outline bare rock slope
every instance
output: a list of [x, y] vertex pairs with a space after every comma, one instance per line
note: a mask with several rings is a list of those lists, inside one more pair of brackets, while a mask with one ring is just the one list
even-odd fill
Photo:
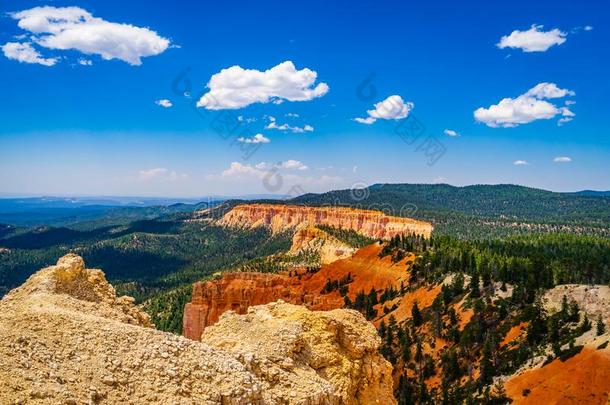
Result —
[[[250, 326], [258, 331], [237, 347], [227, 343], [241, 335], [225, 334], [226, 342], [213, 339], [203, 343], [155, 330], [147, 315], [136, 307], [130, 297], [118, 297], [100, 270], [85, 269], [83, 260], [74, 254], [59, 259], [58, 264], [37, 272], [22, 286], [12, 291], [0, 301], [0, 403], [62, 403], [67, 404], [94, 403], [303, 404], [368, 403], [368, 392], [379, 392], [380, 398], [391, 396], [391, 384], [385, 384], [391, 373], [391, 367], [377, 352], [378, 342], [373, 329], [357, 314], [348, 311], [329, 314], [295, 310], [290, 317], [276, 317], [273, 325], [256, 318]], [[317, 361], [303, 359], [302, 347], [308, 347], [308, 354], [323, 358]], [[341, 375], [331, 372], [338, 364], [350, 372]], [[290, 331], [291, 336], [276, 334], [278, 330]], [[223, 322], [231, 322], [232, 314], [225, 317]], [[324, 343], [323, 349], [315, 346]]]

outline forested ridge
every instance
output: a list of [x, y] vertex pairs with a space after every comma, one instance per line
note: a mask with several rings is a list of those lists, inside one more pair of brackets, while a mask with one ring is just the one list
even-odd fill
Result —
[[462, 187], [457, 187], [444, 184], [376, 184], [356, 193], [352, 190], [340, 190], [317, 194], [306, 194], [292, 199], [289, 203], [309, 205], [334, 205], [376, 209], [381, 210], [391, 215], [407, 216], [430, 221], [434, 224], [436, 232], [467, 238], [490, 237], [537, 233], [564, 232], [610, 236], [610, 198], [604, 194], [558, 193], [515, 185], [477, 185]]

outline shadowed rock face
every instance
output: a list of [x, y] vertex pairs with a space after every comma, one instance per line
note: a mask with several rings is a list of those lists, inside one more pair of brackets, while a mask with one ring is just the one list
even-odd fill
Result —
[[341, 207], [312, 207], [284, 205], [258, 204], [245, 204], [236, 206], [221, 218], [218, 223], [225, 226], [250, 228], [261, 226], [268, 226], [275, 233], [299, 227], [321, 225], [331, 226], [354, 231], [369, 237], [379, 239], [389, 239], [396, 235], [407, 233], [415, 233], [429, 237], [433, 226], [429, 223], [408, 218], [388, 216], [379, 211], [354, 209]]
[[154, 404], [185, 403], [238, 405], [321, 404], [394, 404], [392, 393], [391, 366], [378, 352], [380, 341], [375, 330], [360, 314], [353, 311], [312, 312], [303, 307], [277, 303], [251, 308], [245, 319], [229, 311], [206, 337], [206, 342], [198, 342], [153, 329], [147, 314], [138, 309], [130, 297], [118, 297], [101, 270], [86, 269], [81, 257], [69, 254], [54, 265], [32, 275], [25, 284], [6, 295], [0, 302], [0, 403], [46, 404], [51, 403], [150, 403]]

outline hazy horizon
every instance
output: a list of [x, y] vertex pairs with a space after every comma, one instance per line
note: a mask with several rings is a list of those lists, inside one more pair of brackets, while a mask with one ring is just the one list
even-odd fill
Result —
[[[238, 194], [212, 194], [175, 196], [163, 195], [123, 195], [69, 194], [54, 194], [36, 193], [28, 194], [8, 193], [0, 192], [0, 199], [37, 198], [61, 198], [65, 199], [72, 198], [105, 199], [119, 198], [128, 199], [146, 199], [150, 200], [161, 199], [192, 201], [206, 199], [235, 199], [246, 198], [257, 199], [261, 198], [274, 199], [285, 199], [297, 196], [268, 193]], [[423, 185], [445, 185], [458, 188], [462, 188], [476, 186], [514, 186], [532, 188], [557, 193], [575, 193], [588, 191], [592, 192], [609, 193], [610, 190], [596, 189], [579, 189], [560, 191], [562, 190], [553, 190], [517, 184], [503, 183], [490, 184], [476, 183], [465, 185], [454, 185], [447, 183], [374, 183], [366, 186], [372, 186], [376, 184], [384, 184], [395, 185], [400, 184]], [[348, 190], [349, 188], [343, 189], [330, 189], [313, 194], [323, 193], [340, 190]], [[363, 187], [363, 185], [357, 185], [357, 187]]]

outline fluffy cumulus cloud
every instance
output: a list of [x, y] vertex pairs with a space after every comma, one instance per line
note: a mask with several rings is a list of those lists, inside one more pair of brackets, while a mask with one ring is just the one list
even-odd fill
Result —
[[379, 119], [390, 120], [397, 120], [406, 118], [414, 107], [414, 103], [410, 102], [404, 102], [401, 96], [397, 95], [392, 95], [382, 101], [375, 104], [373, 109], [367, 111], [368, 116], [364, 118], [355, 118], [354, 121], [364, 124], [372, 124]]
[[88, 55], [98, 55], [107, 60], [118, 59], [133, 65], [140, 65], [143, 57], [158, 55], [166, 50], [170, 45], [170, 41], [148, 28], [139, 27], [129, 24], [109, 22], [101, 18], [95, 17], [87, 11], [79, 7], [58, 7], [44, 6], [8, 14], [14, 19], [18, 21], [18, 26], [24, 30], [28, 31], [31, 41], [41, 47], [56, 50], [75, 50]]
[[451, 129], [446, 129], [442, 132], [446, 135], [452, 137], [458, 137], [459, 135], [460, 134], [456, 131]]
[[499, 127], [513, 127], [542, 119], [551, 119], [557, 116], [561, 117], [558, 123], [559, 124], [572, 120], [575, 115], [567, 106], [559, 106], [547, 100], [549, 100], [576, 95], [573, 91], [559, 88], [555, 83], [540, 83], [525, 93], [515, 98], [504, 98], [498, 103], [487, 108], [481, 107], [474, 111], [474, 116], [476, 120], [494, 128]]
[[559, 156], [557, 157], [556, 157], [552, 160], [556, 163], [568, 163], [572, 161], [572, 160], [570, 157], [566, 156]]
[[169, 108], [173, 106], [172, 102], [170, 100], [166, 99], [160, 99], [155, 101], [155, 105], [156, 103], [157, 105], [165, 108]]
[[22, 63], [38, 64], [46, 66], [52, 66], [56, 64], [59, 58], [45, 58], [29, 43], [8, 42], [2, 46], [2, 50], [5, 56], [10, 59], [16, 60]]
[[250, 144], [269, 143], [271, 142], [269, 138], [265, 137], [263, 134], [259, 133], [250, 138], [246, 137], [240, 137], [237, 139], [239, 143], [240, 142]]
[[517, 166], [523, 166], [531, 164], [527, 161], [523, 160], [517, 160], [512, 163]]
[[255, 103], [267, 103], [272, 102], [277, 104], [285, 101], [309, 101], [326, 94], [330, 87], [325, 83], [316, 83], [318, 73], [307, 68], [297, 70], [292, 61], [286, 61], [264, 71], [252, 69], [245, 69], [239, 66], [234, 66], [224, 69], [213, 75], [207, 85], [209, 91], [198, 101], [197, 106], [211, 110], [234, 109], [242, 108]]
[[292, 126], [286, 123], [282, 124], [278, 124], [276, 120], [273, 116], [269, 116], [268, 118], [270, 122], [265, 128], [268, 129], [274, 129], [284, 131], [290, 131], [294, 133], [314, 132], [314, 127], [310, 125], [306, 124], [302, 127], [296, 126]]
[[497, 46], [502, 49], [507, 48], [513, 48], [520, 49], [524, 52], [543, 52], [555, 45], [562, 45], [566, 40], [567, 34], [557, 29], [553, 29], [549, 31], [543, 31], [543, 26], [539, 25], [532, 25], [530, 29], [526, 31], [515, 30], [511, 34], [503, 36]]
[[138, 173], [137, 179], [141, 181], [168, 181], [170, 182], [183, 180], [189, 177], [185, 174], [180, 174], [175, 171], [164, 168], [151, 168], [153, 169], [141, 170]]

